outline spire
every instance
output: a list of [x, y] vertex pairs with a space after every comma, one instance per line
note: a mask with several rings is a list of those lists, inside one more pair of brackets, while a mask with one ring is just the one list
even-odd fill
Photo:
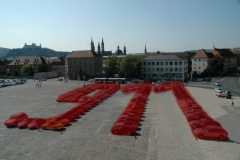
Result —
[[145, 47], [144, 54], [147, 54], [146, 44], [145, 42]]
[[98, 43], [98, 47], [100, 47], [99, 41]]
[[214, 42], [213, 43], [213, 49], [215, 49]]
[[91, 44], [93, 44], [93, 41], [91, 36]]
[[102, 38], [102, 44], [104, 44], [103, 37]]

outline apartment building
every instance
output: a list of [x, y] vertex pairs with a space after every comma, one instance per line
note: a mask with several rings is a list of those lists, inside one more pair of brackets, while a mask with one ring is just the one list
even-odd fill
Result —
[[142, 69], [142, 78], [145, 79], [152, 79], [156, 80], [161, 79], [166, 79], [179, 80], [184, 81], [188, 74], [188, 61], [187, 57], [182, 57], [175, 55], [154, 55], [143, 58]]

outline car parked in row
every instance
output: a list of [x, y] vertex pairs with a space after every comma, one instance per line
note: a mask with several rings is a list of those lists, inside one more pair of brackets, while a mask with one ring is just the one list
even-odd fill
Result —
[[223, 90], [219, 88], [215, 88], [214, 90], [219, 93], [222, 93], [223, 91]]
[[231, 96], [231, 95], [226, 93], [223, 93], [215, 95], [218, 97], [229, 98], [230, 100]]
[[204, 81], [202, 80], [204, 79], [201, 78], [197, 79], [197, 82]]
[[218, 82], [213, 83], [217, 86], [221, 86], [222, 85]]

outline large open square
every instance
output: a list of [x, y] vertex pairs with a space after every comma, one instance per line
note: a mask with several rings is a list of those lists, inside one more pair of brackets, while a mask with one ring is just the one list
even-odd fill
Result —
[[[213, 89], [208, 89], [193, 87], [187, 87], [189, 92], [210, 116], [220, 123], [228, 131], [229, 137], [226, 141], [204, 140], [196, 140], [192, 134], [187, 122], [177, 103], [175, 98], [171, 91], [160, 94], [156, 94], [152, 91], [149, 96], [145, 111], [136, 134], [131, 136], [119, 136], [111, 134], [111, 127], [123, 111], [132, 97], [136, 93], [124, 94], [119, 90], [111, 96], [79, 118], [64, 129], [59, 131], [35, 129], [36, 130], [13, 128], [7, 128], [3, 123], [12, 115], [20, 112], [24, 112], [30, 117], [39, 117], [46, 118], [56, 116], [63, 113], [77, 104], [75, 103], [60, 103], [56, 102], [56, 98], [60, 95], [79, 87], [82, 87], [84, 82], [70, 81], [66, 83], [53, 80], [49, 80], [42, 82], [41, 88], [36, 88], [37, 81], [29, 80], [25, 84], [0, 88], [0, 159], [97, 159], [95, 160], [104, 159], [136, 159], [140, 160], [151, 159], [233, 159], [240, 159], [240, 98], [235, 96], [230, 99], [225, 99], [217, 97]], [[230, 106], [232, 101], [234, 101], [234, 106]]]

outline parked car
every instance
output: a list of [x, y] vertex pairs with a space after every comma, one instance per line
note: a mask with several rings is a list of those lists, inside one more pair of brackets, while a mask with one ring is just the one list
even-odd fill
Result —
[[205, 126], [207, 127], [200, 128], [196, 128], [194, 131], [194, 135], [199, 138], [202, 139], [206, 139], [211, 138], [211, 139], [213, 138], [221, 140], [226, 140], [228, 138], [228, 134], [227, 131], [220, 126]]
[[26, 118], [28, 118], [27, 114], [23, 112], [20, 113], [12, 115], [9, 119], [5, 121], [4, 125], [7, 126], [15, 126], [21, 121]]
[[231, 96], [231, 95], [226, 93], [223, 93], [215, 95], [218, 97], [229, 98], [230, 100]]
[[42, 124], [46, 123], [46, 119], [42, 118], [35, 118], [33, 121], [28, 124], [28, 128], [36, 128], [34, 129], [40, 128]]
[[222, 93], [226, 93], [230, 95], [231, 95], [231, 92], [229, 91], [224, 90]]
[[236, 76], [239, 76], [239, 73], [236, 73]]
[[64, 80], [60, 78], [58, 79], [56, 80], [58, 81], [62, 81]]
[[218, 82], [213, 83], [217, 86], [221, 86], [222, 85]]
[[197, 79], [197, 82], [204, 81], [202, 80], [204, 79], [201, 78]]
[[189, 123], [189, 124], [193, 130], [197, 128], [202, 128], [206, 126], [221, 126], [221, 124], [220, 123], [216, 121], [204, 120], [199, 120], [197, 121], [193, 121]]
[[208, 77], [204, 78], [204, 80], [211, 80], [209, 79], [211, 78]]
[[91, 80], [87, 80], [90, 82], [95, 82], [95, 79], [89, 79]]
[[213, 89], [217, 92], [222, 93], [223, 91], [223, 90], [219, 88], [217, 88]]
[[63, 128], [64, 126], [64, 124], [62, 123], [57, 122], [53, 120], [52, 120], [48, 121], [48, 122], [41, 125], [41, 128], [44, 129], [49, 129], [58, 130]]

